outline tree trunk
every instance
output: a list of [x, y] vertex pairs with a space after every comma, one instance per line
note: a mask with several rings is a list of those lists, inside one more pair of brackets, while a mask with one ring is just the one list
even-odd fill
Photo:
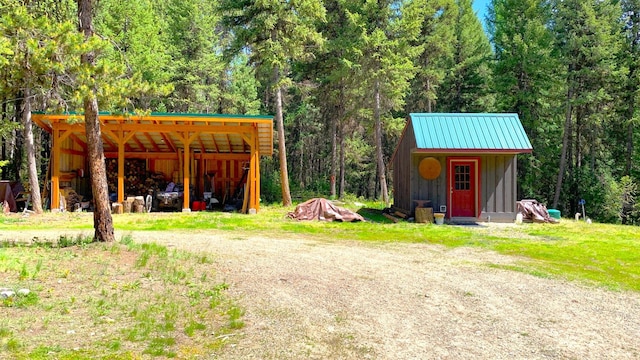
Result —
[[279, 83], [280, 79], [279, 69], [276, 67], [274, 70], [276, 89], [276, 122], [278, 137], [278, 143], [280, 167], [280, 171], [283, 206], [290, 206], [292, 203], [290, 192], [288, 172], [285, 139], [283, 119], [282, 88]]
[[331, 149], [330, 177], [330, 196], [332, 199], [336, 198], [336, 186], [337, 164], [338, 155], [337, 150], [337, 134], [336, 125], [337, 122], [334, 116], [331, 121], [331, 142], [332, 140]]
[[337, 125], [338, 121], [337, 119], [340, 111], [332, 116], [330, 121], [331, 151], [330, 176], [330, 196], [332, 199], [336, 198], [336, 185], [337, 163], [338, 158], [337, 147]]
[[345, 155], [344, 132], [344, 122], [340, 122], [338, 130], [339, 146], [338, 152], [339, 150], [339, 181], [338, 198], [343, 199], [345, 191], [346, 184], [345, 177], [346, 166], [345, 165]]
[[625, 173], [626, 175], [630, 175], [631, 173], [633, 162], [632, 163], [634, 147], [633, 145], [634, 139], [633, 134], [634, 136], [634, 127], [632, 123], [630, 123], [627, 128], [626, 161]]
[[389, 202], [386, 178], [386, 171], [384, 161], [382, 143], [382, 132], [381, 115], [380, 92], [380, 85], [379, 80], [376, 80], [374, 85], [375, 97], [374, 119], [375, 123], [375, 141], [377, 164], [377, 171], [380, 184], [380, 189], [383, 201], [388, 207]]
[[425, 94], [427, 98], [427, 112], [430, 113], [432, 112], [432, 108], [431, 91], [431, 84], [430, 79], [427, 79], [426, 86], [426, 90]]
[[625, 175], [631, 175], [631, 171], [633, 166], [634, 138], [634, 125], [633, 121], [632, 121], [635, 109], [635, 103], [636, 97], [634, 96], [635, 90], [631, 79], [635, 78], [635, 74], [638, 70], [636, 66], [632, 66], [629, 73], [629, 80], [628, 80], [631, 85], [628, 87], [627, 91], [631, 98], [628, 100], [627, 119], [629, 123], [627, 127], [626, 152], [626, 158]]
[[[95, 231], [94, 240], [104, 242], [111, 242], [115, 241], [113, 223], [110, 211], [103, 145], [100, 124], [98, 114], [98, 105], [96, 97], [96, 91], [94, 87], [85, 95], [84, 102], [84, 108], [85, 126], [87, 139], [90, 175], [90, 178], [94, 202], [94, 227]], [[92, 22], [92, 0], [78, 0], [78, 8], [79, 30], [84, 33], [85, 39], [89, 39], [93, 35]], [[91, 68], [95, 65], [95, 55], [94, 51], [89, 51], [81, 56], [81, 63]]]
[[[11, 158], [11, 169], [13, 172], [13, 179], [16, 181], [21, 181], [21, 175], [20, 173], [22, 166], [24, 142], [23, 132], [18, 129], [13, 131], [14, 138], [13, 147], [11, 150], [10, 160]], [[24, 95], [20, 91], [17, 95], [18, 100], [15, 102], [14, 115], [13, 120], [16, 124], [21, 122], [22, 99]]]
[[[31, 197], [31, 201], [33, 210], [36, 214], [40, 214], [43, 212], [36, 160], [36, 155], [32, 121], [31, 116], [31, 92], [29, 88], [24, 89], [24, 98], [22, 110], [22, 114], [24, 130], [24, 136], [27, 155], [28, 175]], [[25, 204], [26, 207], [29, 204]]]
[[554, 198], [552, 208], [557, 208], [559, 201], [563, 180], [563, 175], [566, 167], [567, 159], [567, 151], [570, 146], [569, 141], [572, 125], [572, 106], [571, 102], [573, 94], [573, 89], [569, 87], [567, 95], [567, 99], [564, 128], [563, 139], [559, 169]]
[[[3, 97], [2, 99], [1, 112], [0, 117], [0, 121], [4, 123], [4, 122], [9, 120], [5, 118], [5, 117], [7, 113], [7, 103]], [[4, 159], [8, 159], [7, 154], [7, 142], [9, 142], [5, 139], [2, 139], [1, 157], [4, 161]], [[9, 163], [6, 164], [6, 165], [2, 167], [1, 174], [3, 179], [8, 179], [7, 175], [9, 168]]]

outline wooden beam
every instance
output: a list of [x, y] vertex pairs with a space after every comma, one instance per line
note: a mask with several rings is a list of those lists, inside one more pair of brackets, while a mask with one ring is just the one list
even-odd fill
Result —
[[173, 143], [165, 133], [161, 133], [161, 135], [167, 145], [173, 152], [176, 152], [177, 150], [176, 146]]
[[198, 143], [200, 147], [200, 151], [203, 153], [207, 151], [206, 150], [203, 142], [201, 137], [198, 137]]
[[[251, 124], [230, 126], [231, 125], [211, 125], [207, 126], [203, 125], [164, 124], [113, 124], [107, 123], [100, 128], [104, 132], [108, 131], [113, 132], [118, 130], [144, 132], [153, 132], [166, 133], [182, 131], [183, 132], [220, 133], [245, 133], [251, 130]], [[80, 133], [84, 133], [85, 131], [84, 127], [76, 124], [59, 123], [59, 130], [71, 130]]]
[[159, 152], [160, 152], [160, 148], [157, 145], [155, 141], [148, 132], [144, 132], [145, 137], [147, 138], [152, 146], [154, 151]]
[[215, 138], [215, 134], [211, 134], [212, 141], [214, 145], [214, 148], [215, 152], [219, 152], [219, 150], [217, 142]]
[[80, 145], [85, 153], [88, 151], [87, 146], [87, 144], [83, 141], [75, 134], [70, 134], [69, 136], [77, 143]]
[[[245, 161], [249, 161], [251, 155], [247, 153], [194, 153], [195, 159], [220, 160]], [[177, 153], [163, 152], [128, 152], [127, 155], [129, 158], [146, 159], [178, 160], [178, 156]], [[116, 152], [105, 152], [105, 158], [118, 158], [118, 153]]]
[[142, 151], [146, 151], [147, 150], [143, 143], [141, 142], [135, 134], [137, 133], [133, 132], [132, 133], [134, 134], [132, 138], [131, 138], [137, 145]]
[[103, 139], [110, 147], [115, 148], [117, 149], [118, 147], [117, 142], [112, 141], [108, 136], [102, 136]]
[[59, 181], [60, 177], [60, 148], [62, 140], [61, 136], [60, 131], [54, 124], [52, 142], [53, 140], [52, 153], [52, 157], [51, 161], [53, 162], [52, 166], [51, 189], [51, 195], [52, 197], [50, 207], [52, 211], [55, 209], [60, 210], [60, 191], [59, 187], [60, 183]]
[[117, 193], [119, 203], [123, 204], [124, 200], [124, 195], [125, 191], [124, 186], [124, 170], [125, 166], [124, 162], [125, 156], [125, 150], [124, 143], [120, 142], [118, 145], [118, 183], [117, 187], [118, 195]]
[[61, 154], [64, 154], [80, 156], [84, 156], [86, 155], [86, 151], [75, 150], [69, 149], [62, 149], [60, 150]]
[[233, 152], [232, 144], [228, 135], [229, 134], [224, 134], [228, 145], [229, 151], [229, 152]]
[[259, 191], [259, 174], [257, 171], [259, 167], [258, 163], [259, 159], [258, 150], [257, 131], [252, 134], [249, 140], [251, 156], [249, 173], [249, 177], [250, 182], [248, 188], [250, 192], [249, 207], [256, 210], [256, 212], [258, 211]]
[[190, 143], [187, 141], [184, 145], [184, 150], [183, 154], [184, 158], [183, 163], [183, 211], [190, 211], [190, 152], [189, 147]]
[[255, 166], [256, 188], [254, 193], [255, 195], [254, 199], [255, 203], [254, 206], [257, 213], [260, 209], [260, 202], [261, 194], [260, 189], [261, 185], [260, 168], [260, 151], [258, 131], [256, 126], [255, 139], [256, 148], [255, 151]]

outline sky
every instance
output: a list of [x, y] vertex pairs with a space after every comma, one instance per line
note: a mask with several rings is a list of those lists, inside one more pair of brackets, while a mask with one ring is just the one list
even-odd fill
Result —
[[483, 24], [485, 23], [485, 19], [487, 12], [487, 8], [491, 0], [473, 0], [473, 8], [476, 12], [478, 16], [478, 17]]

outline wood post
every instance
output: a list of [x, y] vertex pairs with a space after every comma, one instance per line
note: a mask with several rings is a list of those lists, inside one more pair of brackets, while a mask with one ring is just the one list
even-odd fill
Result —
[[53, 124], [53, 137], [52, 160], [51, 158], [52, 164], [51, 191], [52, 197], [50, 207], [51, 210], [58, 209], [59, 211], [60, 197], [60, 184], [59, 180], [60, 174], [60, 147], [61, 145], [60, 130], [58, 130], [57, 122]]
[[121, 139], [118, 139], [118, 181], [117, 192], [118, 190], [117, 201], [121, 204], [124, 200], [125, 191], [124, 186], [124, 170], [125, 166], [124, 162], [125, 154], [124, 144]]
[[183, 162], [183, 194], [184, 192], [183, 201], [183, 211], [190, 211], [190, 161], [189, 157], [190, 157], [189, 143], [185, 141], [184, 146], [184, 150], [183, 154], [184, 158], [182, 164]]

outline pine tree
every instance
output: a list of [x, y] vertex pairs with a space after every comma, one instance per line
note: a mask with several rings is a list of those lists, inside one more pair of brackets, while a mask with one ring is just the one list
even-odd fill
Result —
[[43, 212], [38, 174], [33, 125], [31, 119], [32, 108], [36, 99], [45, 100], [50, 97], [56, 89], [52, 85], [57, 77], [62, 75], [66, 70], [80, 41], [78, 37], [73, 35], [73, 25], [69, 22], [58, 23], [53, 20], [45, 13], [40, 14], [35, 10], [18, 3], [14, 3], [6, 6], [6, 12], [0, 19], [0, 34], [6, 47], [3, 53], [7, 72], [5, 89], [22, 96], [20, 103], [16, 107], [16, 113], [21, 114], [24, 133], [27, 167], [33, 210], [37, 213]]
[[476, 14], [473, 12], [471, 0], [456, 0], [458, 11], [454, 26], [455, 35], [453, 43], [454, 47], [452, 61], [447, 66], [447, 73], [439, 92], [440, 102], [437, 106], [437, 110], [445, 112], [482, 112], [492, 110], [494, 106], [494, 97], [490, 90], [491, 74], [489, 62], [493, 55], [489, 41]]
[[276, 124], [278, 142], [283, 205], [287, 206], [291, 205], [284, 127], [283, 110], [283, 92], [291, 83], [289, 75], [291, 61], [307, 60], [313, 57], [313, 51], [323, 44], [323, 38], [316, 28], [316, 23], [325, 21], [325, 9], [320, 0], [302, 0], [294, 2], [284, 2], [277, 0], [255, 1], [245, 0], [241, 1], [231, 0], [221, 0], [220, 9], [223, 15], [223, 23], [234, 32], [235, 37], [227, 52], [237, 54], [248, 46], [248, 49], [252, 62], [272, 73], [272, 86], [275, 92]]
[[[622, 73], [617, 60], [621, 50], [621, 37], [619, 22], [622, 17], [621, 8], [619, 2], [592, 0], [564, 0], [555, 2], [555, 14], [554, 23], [558, 46], [562, 53], [563, 62], [566, 69], [566, 103], [561, 156], [553, 204], [555, 208], [559, 204], [566, 172], [569, 176], [569, 196], [579, 196], [589, 189], [581, 187], [583, 177], [593, 178], [599, 160], [606, 160], [608, 151], [603, 143], [603, 126], [611, 117], [613, 109], [612, 96], [614, 85], [619, 80]], [[575, 210], [575, 199], [565, 198], [565, 205], [572, 206], [571, 210]], [[608, 173], [609, 169], [601, 166], [600, 173]]]
[[[87, 83], [83, 84], [86, 91], [84, 95], [84, 116], [87, 141], [91, 184], [94, 202], [94, 226], [95, 232], [94, 239], [103, 242], [115, 242], [113, 222], [110, 209], [104, 153], [99, 116], [96, 83], [92, 81], [94, 76], [96, 61], [96, 50], [90, 47], [81, 55], [81, 63], [84, 68], [84, 78]], [[79, 30], [84, 36], [88, 44], [94, 36], [93, 25], [93, 0], [78, 0], [78, 10]]]
[[493, 72], [494, 90], [496, 94], [496, 109], [501, 112], [517, 112], [534, 148], [532, 156], [520, 156], [518, 165], [520, 198], [535, 198], [544, 202], [552, 198], [552, 185], [547, 181], [558, 166], [550, 159], [558, 158], [557, 145], [551, 140], [556, 133], [559, 103], [561, 96], [562, 83], [558, 70], [560, 66], [558, 55], [553, 46], [553, 34], [548, 28], [551, 18], [551, 12], [545, 0], [494, 0], [489, 12], [489, 27], [496, 58]]
[[[149, 0], [121, 1], [115, 0], [101, 0], [96, 4], [95, 31], [115, 45], [111, 51], [101, 56], [107, 57], [111, 63], [123, 63], [127, 66], [124, 70], [128, 77], [136, 76], [147, 84], [154, 86], [161, 92], [168, 92], [165, 85], [171, 81], [170, 64], [172, 63], [169, 42], [167, 38], [168, 31], [165, 19], [158, 15], [162, 3]], [[159, 107], [159, 101], [153, 97], [155, 92], [141, 92], [134, 101], [133, 107], [146, 109], [152, 106]]]
[[407, 112], [432, 112], [435, 108], [438, 101], [438, 90], [445, 76], [447, 70], [446, 66], [452, 62], [453, 56], [453, 47], [455, 35], [454, 30], [454, 24], [457, 17], [457, 6], [453, 0], [415, 0], [412, 6], [416, 7], [415, 11], [421, 20], [421, 28], [420, 35], [412, 45], [420, 49], [420, 54], [416, 59], [417, 73], [411, 83], [411, 90], [407, 100]]
[[628, 74], [624, 83], [624, 94], [621, 98], [624, 100], [623, 109], [623, 117], [625, 123], [623, 127], [626, 131], [626, 140], [625, 153], [623, 157], [625, 160], [624, 175], [637, 175], [638, 168], [634, 166], [634, 156], [637, 151], [634, 145], [637, 134], [637, 124], [640, 123], [640, 0], [622, 0], [624, 28], [625, 30], [625, 42], [623, 48], [623, 60], [628, 69]]
[[367, 115], [373, 122], [373, 133], [377, 173], [380, 195], [385, 204], [389, 204], [389, 193], [387, 187], [383, 128], [398, 128], [392, 125], [399, 123], [404, 120], [393, 118], [392, 110], [401, 110], [404, 106], [404, 98], [409, 88], [409, 83], [415, 73], [414, 61], [421, 49], [410, 45], [417, 39], [420, 29], [420, 14], [412, 4], [396, 1], [366, 0], [362, 2], [350, 2], [347, 9], [349, 16], [355, 20], [360, 32], [356, 39], [356, 47], [360, 53], [358, 60], [359, 70], [357, 74], [364, 98], [362, 103], [372, 110]]

